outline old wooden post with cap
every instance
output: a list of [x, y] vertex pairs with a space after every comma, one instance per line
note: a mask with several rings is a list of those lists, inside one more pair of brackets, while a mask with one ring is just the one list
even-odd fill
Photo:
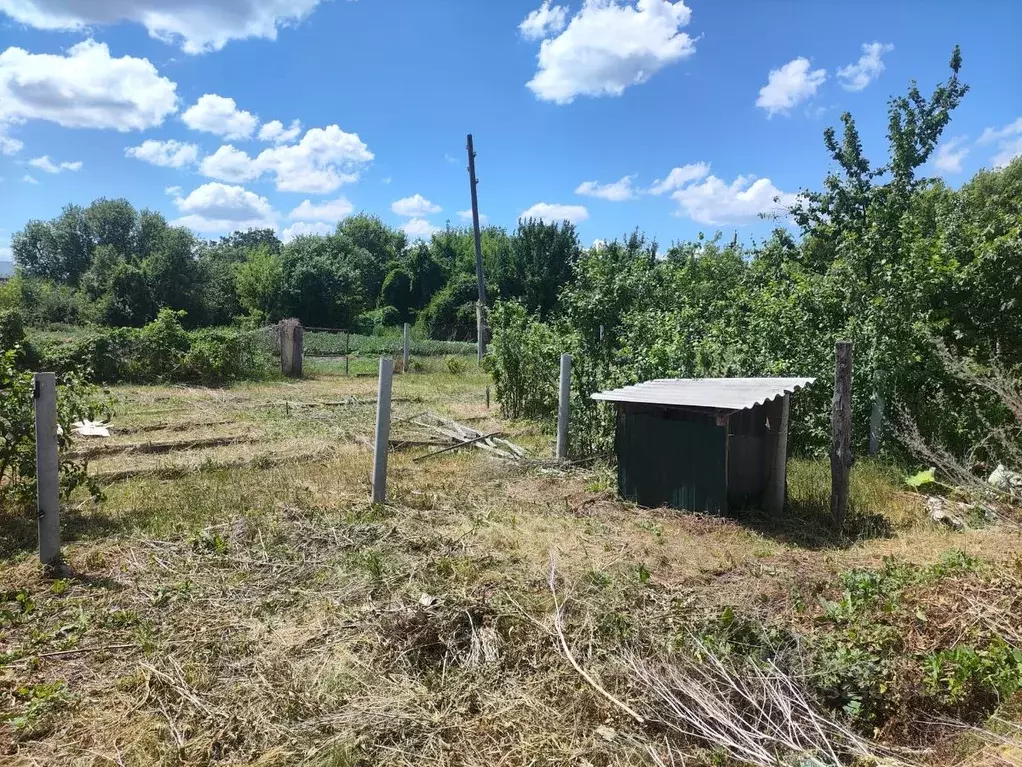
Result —
[[298, 319], [287, 319], [281, 321], [279, 327], [281, 350], [281, 371], [286, 377], [298, 378], [302, 377], [303, 345], [303, 328]]
[[562, 354], [560, 360], [559, 400], [556, 451], [556, 457], [561, 460], [568, 458], [568, 438], [570, 403], [570, 389], [572, 358], [570, 354]]
[[394, 364], [392, 358], [381, 358], [379, 362], [379, 374], [372, 482], [372, 502], [378, 504], [386, 503], [387, 469], [391, 412], [392, 377]]
[[33, 380], [35, 415], [37, 502], [39, 547], [39, 555], [42, 565], [53, 567], [60, 562], [60, 526], [58, 428], [55, 374], [51, 372], [35, 373]]

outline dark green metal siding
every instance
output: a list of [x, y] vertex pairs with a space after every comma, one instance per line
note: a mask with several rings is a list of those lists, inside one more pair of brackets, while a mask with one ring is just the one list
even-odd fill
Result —
[[722, 514], [727, 512], [727, 428], [717, 425], [713, 416], [686, 420], [676, 420], [634, 411], [626, 405], [618, 410], [616, 442], [619, 470], [619, 491], [621, 496], [647, 507], [669, 506], [676, 509]]

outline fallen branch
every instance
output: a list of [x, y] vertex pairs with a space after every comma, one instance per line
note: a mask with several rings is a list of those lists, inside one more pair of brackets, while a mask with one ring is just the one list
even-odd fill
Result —
[[449, 452], [462, 447], [475, 444], [499, 435], [502, 433], [498, 431], [490, 434], [482, 435], [472, 438], [451, 446], [415, 458], [413, 462], [418, 462], [441, 454]]
[[556, 573], [554, 561], [551, 556], [551, 569], [549, 579], [549, 584], [555, 605], [554, 620], [555, 629], [563, 652], [571, 665], [587, 683], [609, 701], [633, 718], [639, 724], [645, 723], [645, 718], [626, 704], [615, 697], [604, 688], [589, 674], [577, 662], [568, 645], [564, 634], [561, 611], [561, 606], [558, 600], [555, 585], [555, 577]]

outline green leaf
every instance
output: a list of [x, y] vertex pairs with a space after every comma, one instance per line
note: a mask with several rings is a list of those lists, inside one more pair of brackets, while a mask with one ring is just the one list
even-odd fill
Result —
[[905, 477], [904, 480], [907, 485], [914, 488], [918, 488], [924, 485], [935, 482], [935, 468], [930, 468], [914, 475]]

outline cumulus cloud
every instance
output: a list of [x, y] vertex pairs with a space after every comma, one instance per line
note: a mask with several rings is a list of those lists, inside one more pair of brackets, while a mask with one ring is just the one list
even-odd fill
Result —
[[[464, 221], [468, 223], [472, 223], [472, 213], [471, 209], [466, 209], [468, 210], [457, 211], [457, 215]], [[479, 218], [480, 226], [484, 226], [487, 225], [489, 220], [487, 214], [480, 213]]]
[[814, 96], [826, 78], [826, 69], [811, 70], [809, 60], [800, 56], [777, 69], [770, 71], [767, 85], [760, 89], [756, 105], [767, 110], [769, 116], [779, 113], [787, 114], [790, 109]]
[[884, 44], [875, 41], [871, 43], [865, 43], [861, 46], [863, 54], [856, 63], [840, 68], [836, 73], [842, 87], [846, 90], [856, 92], [864, 89], [879, 77], [885, 68], [882, 58], [883, 54], [888, 53], [894, 50], [894, 44]]
[[26, 183], [32, 184], [34, 185], [39, 183], [37, 179], [35, 179], [32, 175], [27, 174], [23, 176], [22, 181]]
[[82, 161], [66, 162], [54, 163], [47, 154], [42, 156], [28, 160], [28, 165], [51, 174], [58, 174], [64, 171], [79, 171], [83, 165]]
[[259, 122], [258, 118], [250, 112], [238, 109], [237, 105], [233, 98], [225, 97], [214, 94], [205, 94], [182, 114], [181, 120], [191, 129], [215, 134], [228, 139], [242, 139], [251, 137]]
[[43, 30], [79, 30], [92, 26], [107, 25], [125, 21], [142, 24], [152, 37], [167, 43], [179, 45], [184, 52], [194, 54], [221, 49], [231, 40], [253, 37], [275, 39], [279, 28], [297, 23], [310, 14], [321, 0], [0, 0], [0, 10], [18, 22]]
[[692, 181], [703, 178], [709, 173], [710, 167], [709, 163], [699, 162], [673, 168], [664, 180], [657, 179], [649, 190], [651, 194], [660, 195], [678, 188]]
[[622, 201], [634, 199], [636, 195], [636, 191], [632, 183], [634, 176], [628, 175], [614, 183], [601, 184], [595, 181], [586, 181], [582, 183], [575, 189], [575, 194], [593, 197], [610, 201]]
[[200, 172], [208, 177], [227, 182], [240, 183], [257, 179], [266, 174], [272, 175], [279, 191], [325, 194], [334, 191], [343, 184], [358, 180], [357, 167], [372, 160], [374, 156], [356, 134], [343, 132], [336, 124], [324, 128], [311, 128], [297, 144], [275, 146], [264, 150], [255, 158], [231, 145], [221, 146], [214, 154], [204, 158], [200, 165]]
[[400, 199], [392, 203], [391, 210], [396, 214], [401, 216], [416, 217], [421, 218], [433, 214], [441, 212], [442, 208], [417, 193], [410, 197]]
[[177, 109], [176, 84], [159, 74], [154, 66], [146, 59], [130, 57], [112, 58], [106, 44], [86, 40], [71, 47], [66, 54], [33, 54], [14, 46], [0, 53], [0, 126], [32, 120], [45, 120], [70, 128], [114, 129], [123, 132], [146, 129], [160, 124]]
[[578, 223], [586, 220], [589, 215], [588, 210], [583, 206], [577, 205], [552, 204], [541, 202], [535, 204], [520, 214], [519, 219], [536, 219], [551, 223], [559, 223], [563, 221], [568, 221], [572, 223]]
[[422, 239], [426, 239], [439, 230], [439, 228], [432, 225], [426, 218], [417, 217], [409, 220], [401, 227], [404, 232], [410, 240]]
[[761, 214], [783, 214], [796, 198], [795, 194], [782, 192], [767, 178], [757, 179], [753, 176], [738, 176], [730, 185], [715, 176], [711, 175], [700, 181], [683, 186], [672, 193], [671, 197], [680, 204], [678, 213], [697, 222], [710, 225], [747, 223], [758, 219]]
[[313, 204], [311, 200], [307, 199], [291, 211], [289, 216], [292, 220], [311, 221], [321, 221], [331, 223], [336, 223], [350, 214], [353, 210], [353, 205], [348, 199], [342, 197], [318, 204]]
[[174, 197], [179, 197], [182, 190], [180, 186], [173, 185], [175, 186], [169, 186], [164, 189], [165, 193]]
[[284, 243], [288, 243], [297, 237], [304, 236], [319, 236], [332, 234], [335, 228], [329, 224], [322, 222], [312, 222], [298, 221], [283, 230], [281, 238]]
[[981, 145], [996, 144], [998, 152], [991, 158], [992, 167], [999, 168], [1007, 166], [1013, 159], [1022, 155], [1022, 116], [1002, 128], [995, 128], [991, 127], [984, 130], [978, 141]]
[[694, 41], [680, 29], [689, 23], [691, 12], [682, 0], [638, 0], [634, 3], [617, 0], [584, 0], [582, 8], [559, 35], [543, 40], [538, 56], [538, 70], [527, 85], [539, 99], [562, 104], [570, 103], [578, 96], [619, 96], [630, 86], [644, 83], [662, 68], [694, 54]]
[[965, 141], [965, 136], [959, 136], [951, 139], [939, 145], [934, 156], [933, 165], [939, 172], [946, 174], [956, 174], [962, 172], [962, 162], [969, 152], [970, 148], [962, 146]]
[[161, 141], [149, 139], [145, 141], [140, 145], [126, 148], [125, 155], [160, 167], [181, 168], [185, 166], [194, 164], [197, 160], [199, 151], [197, 145], [171, 140]]
[[295, 118], [292, 122], [289, 128], [285, 129], [281, 121], [275, 120], [263, 124], [259, 131], [258, 136], [260, 140], [281, 144], [288, 143], [297, 138], [301, 132], [301, 122]]
[[540, 40], [554, 33], [560, 32], [566, 25], [568, 8], [561, 6], [555, 6], [551, 7], [550, 0], [545, 0], [539, 8], [532, 11], [527, 16], [519, 25], [520, 34], [527, 40]]
[[198, 232], [211, 233], [258, 228], [275, 228], [278, 216], [267, 199], [241, 187], [212, 182], [198, 187], [185, 198], [175, 197], [174, 203], [182, 215], [171, 223], [176, 226], [184, 226]]
[[7, 127], [0, 123], [0, 155], [10, 156], [18, 153], [24, 146], [22, 141], [4, 135], [6, 128]]

